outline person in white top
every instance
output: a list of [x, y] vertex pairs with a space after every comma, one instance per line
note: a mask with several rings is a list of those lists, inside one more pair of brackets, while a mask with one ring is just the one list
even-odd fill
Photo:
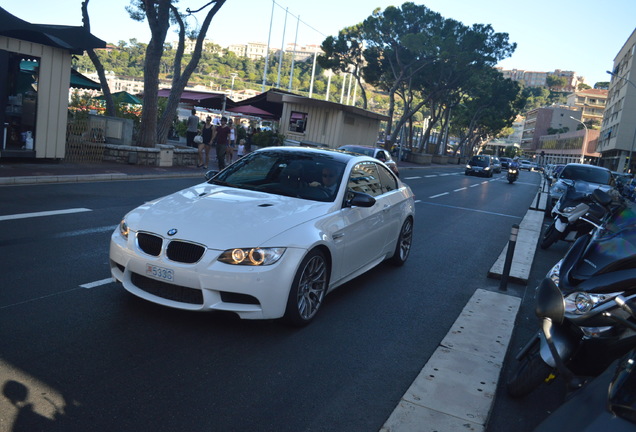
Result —
[[237, 158], [239, 159], [245, 155], [245, 145], [246, 141], [245, 139], [241, 139], [239, 142], [239, 144], [237, 150]]
[[228, 125], [230, 129], [228, 140], [228, 145], [226, 151], [226, 162], [228, 165], [232, 163], [234, 151], [234, 149], [236, 142], [236, 128], [233, 124], [232, 119], [229, 119]]

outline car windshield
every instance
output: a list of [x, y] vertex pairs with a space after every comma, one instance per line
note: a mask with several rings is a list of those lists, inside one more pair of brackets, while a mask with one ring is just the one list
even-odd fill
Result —
[[567, 165], [562, 171], [559, 177], [562, 179], [579, 180], [585, 181], [590, 183], [605, 184], [611, 184], [611, 173], [609, 170], [599, 169], [583, 166]]
[[270, 150], [251, 153], [236, 162], [209, 180], [209, 183], [238, 188], [258, 191], [310, 200], [328, 202], [334, 200], [340, 185], [345, 165], [326, 154], [302, 151], [291, 151]]
[[474, 156], [471, 160], [470, 164], [476, 166], [484, 167], [488, 167], [489, 165], [489, 158], [484, 156]]

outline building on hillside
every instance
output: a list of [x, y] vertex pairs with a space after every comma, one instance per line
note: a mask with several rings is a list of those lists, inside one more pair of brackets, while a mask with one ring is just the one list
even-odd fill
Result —
[[[215, 53], [220, 53], [220, 47], [212, 41], [207, 39], [204, 39], [202, 47], [202, 52]], [[184, 54], [192, 54], [194, 51], [197, 39], [190, 38], [186, 37], [184, 41]], [[174, 50], [178, 47], [179, 41], [175, 39], [171, 44]]]
[[529, 71], [514, 69], [508, 70], [498, 67], [497, 69], [501, 72], [504, 77], [522, 83], [528, 87], [541, 87], [545, 88], [548, 86], [547, 81], [549, 76], [555, 76], [567, 79], [564, 88], [557, 89], [560, 91], [567, 92], [571, 92], [575, 91], [580, 83], [584, 83], [584, 77], [575, 75], [577, 74], [572, 71], [565, 71], [558, 69], [551, 72]]
[[251, 42], [246, 45], [245, 49], [245, 53], [244, 57], [246, 57], [253, 60], [262, 58], [266, 57], [268, 50], [267, 44], [258, 42]]
[[293, 44], [295, 43], [289, 43], [286, 48], [286, 52], [293, 54], [296, 61], [304, 61], [310, 58], [313, 58], [315, 54], [321, 54], [322, 51], [319, 45], [304, 45], [304, 46]]
[[578, 108], [582, 114], [581, 120], [586, 123], [590, 123], [600, 127], [603, 117], [603, 113], [606, 105], [608, 94], [608, 90], [594, 89], [587, 89], [573, 92], [568, 95], [566, 105]]
[[607, 102], [604, 112], [599, 141], [599, 150], [602, 155], [602, 165], [616, 171], [625, 171], [636, 172], [636, 164], [633, 159], [636, 148], [636, 65], [634, 58], [636, 47], [636, 31], [635, 29], [616, 56], [614, 61]]

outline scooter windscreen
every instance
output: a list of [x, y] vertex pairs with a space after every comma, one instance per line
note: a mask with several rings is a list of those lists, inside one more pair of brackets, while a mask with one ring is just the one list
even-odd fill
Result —
[[603, 228], [595, 233], [582, 256], [574, 265], [570, 273], [571, 277], [577, 280], [586, 280], [593, 276], [620, 270], [636, 269], [636, 213], [628, 206], [612, 215]]

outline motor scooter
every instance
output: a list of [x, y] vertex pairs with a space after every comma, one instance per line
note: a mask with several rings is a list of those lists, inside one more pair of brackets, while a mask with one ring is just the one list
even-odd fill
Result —
[[[626, 355], [615, 361], [600, 375], [589, 382], [582, 388], [571, 394], [567, 401], [551, 414], [535, 428], [533, 432], [603, 432], [610, 431], [615, 432], [632, 431], [636, 430], [636, 346]], [[551, 294], [542, 292], [542, 295], [552, 297], [553, 304], [542, 309], [550, 319], [558, 321], [563, 314], [562, 297], [557, 291]], [[621, 295], [614, 300], [619, 306], [632, 320], [636, 319], [634, 311], [634, 304], [629, 305]], [[636, 325], [632, 322], [615, 316], [606, 312], [606, 316], [615, 319], [618, 325], [624, 326], [632, 331], [636, 331]], [[551, 301], [544, 297], [545, 306]]]
[[598, 188], [589, 195], [587, 187], [577, 188], [577, 181], [568, 181], [566, 190], [557, 202], [551, 212], [554, 217], [553, 221], [545, 230], [539, 246], [543, 249], [546, 249], [559, 240], [572, 241], [595, 228], [599, 227], [605, 217], [620, 208], [621, 202], [614, 203], [612, 197]]
[[507, 175], [507, 179], [509, 183], [510, 184], [511, 184], [518, 179], [519, 172], [519, 168], [517, 167], [509, 167]]
[[[549, 272], [536, 290], [536, 315], [541, 319], [541, 328], [521, 350], [516, 357], [519, 363], [507, 382], [507, 389], [510, 396], [519, 397], [526, 395], [543, 383], [552, 381], [558, 374], [562, 375], [570, 388], [579, 388], [583, 381], [577, 377], [597, 376], [615, 359], [625, 354], [636, 345], [636, 333], [621, 326], [616, 326], [614, 321], [606, 316], [605, 311], [622, 317], [618, 306], [612, 300], [621, 295], [630, 300], [636, 300], [636, 214], [628, 207], [616, 212], [597, 229], [578, 238], [563, 258]], [[563, 314], [556, 320], [549, 307], [554, 304], [563, 305]]]

